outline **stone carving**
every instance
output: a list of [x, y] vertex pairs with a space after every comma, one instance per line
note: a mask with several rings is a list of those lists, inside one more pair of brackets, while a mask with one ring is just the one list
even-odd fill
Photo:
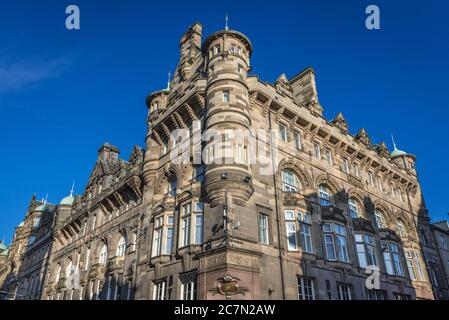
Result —
[[332, 123], [342, 131], [346, 133], [348, 132], [348, 128], [349, 128], [346, 120], [341, 111], [336, 116], [332, 121]]
[[358, 141], [368, 146], [371, 144], [371, 141], [365, 129], [363, 127], [357, 134], [355, 138]]

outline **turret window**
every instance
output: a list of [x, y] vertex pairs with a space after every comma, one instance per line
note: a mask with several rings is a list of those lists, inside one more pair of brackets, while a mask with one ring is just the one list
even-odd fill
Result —
[[229, 91], [223, 91], [223, 102], [225, 103], [229, 103], [230, 101], [230, 95]]

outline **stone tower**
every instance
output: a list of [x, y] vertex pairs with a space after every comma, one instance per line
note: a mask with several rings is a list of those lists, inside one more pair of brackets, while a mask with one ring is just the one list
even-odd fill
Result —
[[[249, 143], [247, 134], [251, 126], [251, 119], [249, 113], [250, 106], [247, 79], [247, 73], [250, 69], [250, 58], [252, 50], [252, 46], [248, 38], [241, 33], [227, 28], [210, 35], [204, 42], [202, 48], [207, 81], [205, 96], [206, 104], [205, 124], [203, 129], [207, 132], [203, 137], [205, 141], [205, 151], [202, 156], [206, 163], [205, 178], [205, 188], [207, 200], [205, 207], [205, 239], [209, 239], [205, 255], [200, 259], [199, 286], [219, 288], [221, 281], [232, 283], [234, 277], [240, 279], [252, 276], [251, 271], [239, 269], [232, 260], [236, 257], [242, 257], [237, 249], [232, 247], [233, 238], [239, 233], [238, 226], [242, 218], [238, 215], [245, 213], [242, 209], [246, 204], [253, 194], [253, 190], [249, 157]], [[213, 294], [207, 290], [202, 298], [214, 299]], [[214, 267], [214, 261], [223, 261], [218, 265]]]

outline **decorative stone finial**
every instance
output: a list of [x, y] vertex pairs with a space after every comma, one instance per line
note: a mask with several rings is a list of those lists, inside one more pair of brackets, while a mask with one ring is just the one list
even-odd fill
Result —
[[348, 125], [346, 120], [341, 111], [336, 116], [332, 121], [332, 123], [336, 126], [342, 131], [346, 133], [348, 132]]
[[293, 91], [285, 74], [283, 72], [278, 78], [275, 83], [276, 90], [279, 94], [288, 96], [292, 98], [293, 96]]
[[385, 157], [389, 157], [389, 151], [385, 143], [385, 142], [381, 141], [377, 147], [377, 150], [380, 155]]
[[361, 128], [357, 134], [355, 138], [358, 141], [368, 146], [371, 144], [371, 141], [365, 129], [366, 128]]

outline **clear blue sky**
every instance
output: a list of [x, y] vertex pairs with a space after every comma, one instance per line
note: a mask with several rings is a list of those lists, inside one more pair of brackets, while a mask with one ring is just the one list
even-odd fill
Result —
[[[144, 101], [147, 93], [165, 87], [167, 71], [175, 69], [178, 59], [178, 41], [188, 26], [197, 20], [202, 23], [206, 35], [223, 28], [225, 11], [230, 15], [230, 27], [246, 34], [255, 46], [252, 59], [253, 73], [272, 83], [284, 71], [289, 78], [310, 65], [317, 71], [318, 94], [329, 120], [340, 110], [347, 117], [352, 134], [364, 126], [376, 143], [384, 139], [391, 148], [390, 134], [394, 133], [398, 147], [417, 155], [417, 166], [428, 207], [434, 219], [446, 218], [449, 207], [447, 203], [449, 172], [448, 124], [449, 90], [448, 4], [444, 1], [365, 1], [359, 0], [331, 1], [179, 1], [97, 1], [11, 1], [0, 1], [0, 132], [2, 139], [0, 159], [1, 172], [0, 191], [0, 236], [5, 235], [9, 243], [15, 226], [20, 223], [33, 192], [41, 199], [48, 192], [50, 202], [57, 203], [69, 192], [72, 181], [76, 180], [76, 191], [81, 192], [96, 161], [98, 147], [106, 141], [118, 146], [127, 158], [134, 144], [144, 147], [146, 108]], [[81, 31], [65, 30], [65, 6], [76, 3], [81, 9]], [[370, 4], [378, 4], [381, 10], [381, 31], [365, 30], [365, 7]]]

